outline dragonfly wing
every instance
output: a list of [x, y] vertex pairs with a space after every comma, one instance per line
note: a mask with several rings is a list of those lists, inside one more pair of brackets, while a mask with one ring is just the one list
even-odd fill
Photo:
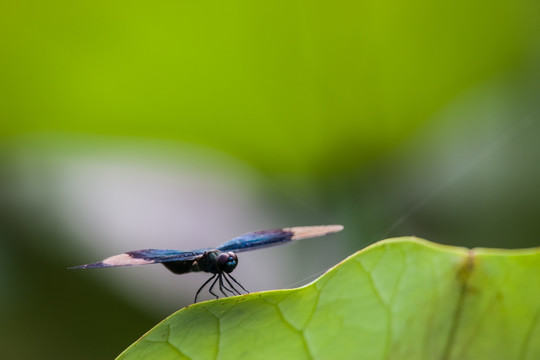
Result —
[[137, 250], [124, 253], [110, 257], [99, 262], [72, 267], [69, 269], [77, 269], [98, 268], [109, 267], [128, 266], [143, 265], [157, 263], [162, 263], [176, 261], [191, 261], [201, 255], [206, 251], [211, 249], [203, 249], [191, 251], [184, 251], [164, 249], [144, 249], [142, 250]]
[[295, 240], [299, 240], [309, 238], [322, 236], [340, 231], [344, 228], [340, 225], [324, 225], [322, 226], [310, 226], [286, 228], [253, 232], [244, 234], [225, 243], [218, 247], [217, 249], [221, 251], [231, 251], [238, 252], [257, 249], [276, 245]]

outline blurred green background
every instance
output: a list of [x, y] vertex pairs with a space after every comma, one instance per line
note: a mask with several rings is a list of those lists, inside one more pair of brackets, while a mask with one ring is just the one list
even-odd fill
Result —
[[214, 246], [244, 232], [279, 227], [339, 223], [345, 225], [344, 233], [241, 256], [236, 276], [251, 291], [302, 285], [359, 248], [389, 236], [415, 235], [445, 244], [512, 248], [538, 246], [540, 162], [540, 35], [538, 1], [343, 1], [203, 2], [171, 1], [4, 1], [0, 2], [0, 304], [2, 354], [5, 359], [112, 358], [162, 318], [190, 302], [204, 275], [175, 277], [160, 266], [69, 272], [66, 267], [95, 261], [116, 253], [146, 247], [187, 249]]

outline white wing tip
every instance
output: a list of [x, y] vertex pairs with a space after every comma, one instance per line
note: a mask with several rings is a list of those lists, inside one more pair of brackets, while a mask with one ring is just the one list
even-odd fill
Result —
[[137, 265], [141, 265], [154, 263], [154, 260], [147, 260], [140, 258], [135, 258], [126, 253], [112, 256], [102, 261], [103, 264], [107, 266], [120, 266]]
[[289, 231], [293, 233], [292, 240], [298, 240], [315, 237], [318, 237], [337, 232], [341, 231], [344, 227], [341, 225], [322, 225], [320, 226], [307, 226], [287, 228], [283, 229], [285, 231]]

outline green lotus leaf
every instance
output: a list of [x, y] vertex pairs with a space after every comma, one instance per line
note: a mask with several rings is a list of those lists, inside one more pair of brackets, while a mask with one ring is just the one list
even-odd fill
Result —
[[439, 359], [540, 359], [540, 249], [519, 250], [469, 249], [439, 245], [418, 238], [407, 237], [381, 241], [356, 253], [331, 269], [313, 283], [297, 289], [270, 291], [198, 303], [182, 309], [164, 320], [117, 357], [122, 360], [149, 359]]

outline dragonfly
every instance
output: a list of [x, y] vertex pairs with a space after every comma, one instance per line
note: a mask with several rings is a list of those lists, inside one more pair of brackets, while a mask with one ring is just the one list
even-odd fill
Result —
[[332, 233], [338, 232], [343, 229], [343, 225], [322, 225], [320, 226], [305, 226], [250, 232], [230, 240], [215, 248], [206, 248], [186, 251], [167, 249], [146, 249], [131, 251], [109, 257], [101, 261], [83, 265], [71, 267], [68, 269], [85, 269], [143, 265], [159, 263], [175, 274], [183, 274], [193, 272], [206, 272], [213, 275], [196, 291], [194, 302], [197, 302], [198, 294], [212, 281], [208, 292], [217, 298], [220, 298], [213, 290], [217, 283], [221, 293], [226, 297], [230, 295], [241, 295], [235, 284], [248, 294], [249, 292], [230, 274], [238, 265], [237, 252], [253, 250], [287, 243], [291, 241], [323, 236]]

